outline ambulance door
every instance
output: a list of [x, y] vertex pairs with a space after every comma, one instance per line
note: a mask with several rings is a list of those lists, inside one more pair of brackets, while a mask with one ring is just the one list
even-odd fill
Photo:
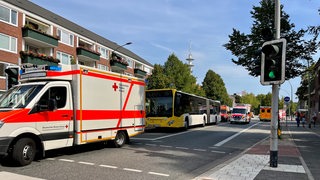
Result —
[[[145, 123], [144, 121], [144, 117], [135, 117], [134, 122], [134, 130], [137, 131], [143, 131], [144, 129], [143, 127]], [[144, 111], [144, 106], [142, 105], [136, 105], [134, 106], [135, 110], [136, 111], [137, 111], [141, 113], [142, 116]]]
[[69, 82], [51, 82], [46, 85], [41, 96], [35, 106], [32, 110], [30, 114], [37, 122], [37, 128], [40, 133], [41, 131], [41, 137], [43, 141], [45, 149], [46, 150], [69, 146], [73, 146], [73, 111], [72, 100], [71, 87]]

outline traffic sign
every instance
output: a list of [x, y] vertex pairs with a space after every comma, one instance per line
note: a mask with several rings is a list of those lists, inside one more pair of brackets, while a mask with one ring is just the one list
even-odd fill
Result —
[[284, 101], [287, 102], [291, 101], [290, 100], [290, 97], [286, 96], [285, 98], [284, 96]]

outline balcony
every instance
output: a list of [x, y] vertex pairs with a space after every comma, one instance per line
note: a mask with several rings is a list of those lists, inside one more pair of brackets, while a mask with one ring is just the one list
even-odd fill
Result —
[[56, 38], [52, 36], [33, 29], [28, 27], [23, 27], [22, 30], [22, 37], [24, 37], [25, 41], [28, 43], [35, 45], [39, 47], [51, 47], [51, 48], [59, 46], [58, 45], [58, 38]]
[[77, 47], [77, 55], [81, 60], [90, 61], [94, 60], [95, 61], [99, 61], [100, 59], [100, 53], [92, 51], [92, 50], [87, 49], [83, 47]]
[[147, 73], [144, 71], [138, 68], [135, 68], [134, 70], [134, 74], [136, 77], [140, 77], [141, 78], [145, 77]]
[[51, 56], [43, 55], [45, 54], [40, 54], [32, 52], [20, 51], [21, 63], [24, 64], [28, 63], [26, 64], [40, 65], [57, 66], [60, 61], [59, 59], [56, 59]]

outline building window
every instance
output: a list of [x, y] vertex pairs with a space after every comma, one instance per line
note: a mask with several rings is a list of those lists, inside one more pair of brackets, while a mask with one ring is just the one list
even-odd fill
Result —
[[133, 68], [133, 60], [129, 58], [127, 58], [128, 66], [131, 68]]
[[15, 52], [16, 54], [17, 50], [17, 38], [13, 37], [3, 34], [0, 33], [0, 49], [3, 50], [13, 52]]
[[1, 62], [0, 63], [0, 76], [6, 76], [5, 70], [7, 65], [9, 65]]
[[147, 67], [144, 67], [144, 71], [148, 74], [152, 73], [151, 72], [151, 69]]
[[110, 69], [105, 65], [99, 64], [98, 63], [97, 68], [101, 70], [108, 71]]
[[70, 33], [59, 29], [57, 31], [57, 35], [60, 37], [60, 41], [65, 44], [72, 46], [74, 46], [74, 36]]
[[2, 21], [10, 24], [17, 25], [17, 11], [15, 11], [0, 5], [0, 21]]
[[57, 52], [57, 54], [56, 58], [59, 59], [61, 64], [70, 65], [71, 63], [72, 56], [68, 54], [61, 52]]
[[109, 59], [108, 49], [107, 51], [107, 49], [102, 47], [98, 47], [98, 52], [100, 53], [102, 58]]

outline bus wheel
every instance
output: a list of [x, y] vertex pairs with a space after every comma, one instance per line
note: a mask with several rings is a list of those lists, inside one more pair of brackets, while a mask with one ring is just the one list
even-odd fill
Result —
[[204, 116], [203, 121], [202, 127], [205, 127], [206, 123], [206, 118]]
[[126, 135], [125, 131], [118, 131], [116, 136], [114, 140], [113, 139], [114, 145], [114, 147], [118, 148], [123, 146], [126, 142]]
[[187, 117], [184, 122], [184, 128], [185, 130], [189, 129], [189, 121]]
[[23, 166], [30, 164], [34, 159], [36, 154], [36, 145], [33, 139], [29, 138], [20, 138], [13, 147], [12, 156], [13, 161], [18, 165]]

